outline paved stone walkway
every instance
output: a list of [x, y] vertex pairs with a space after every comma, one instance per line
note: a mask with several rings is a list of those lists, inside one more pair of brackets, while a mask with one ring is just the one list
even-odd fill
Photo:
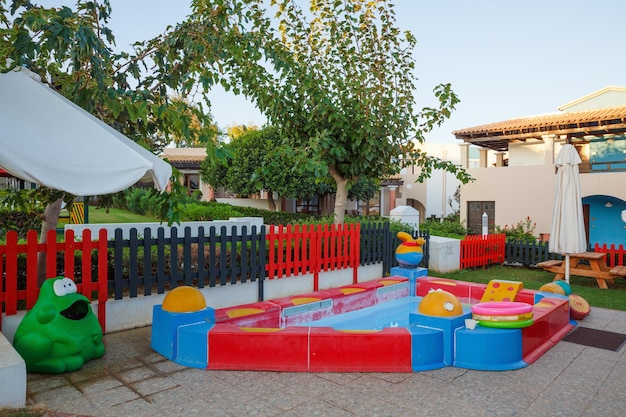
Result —
[[[42, 405], [65, 415], [98, 416], [238, 416], [298, 416], [392, 416], [396, 417], [433, 416], [522, 416], [526, 417], [626, 416], [626, 346], [615, 352], [561, 341], [534, 364], [516, 371], [486, 372], [467, 370], [450, 367], [421, 373], [301, 373], [210, 371], [186, 368], [164, 359], [150, 349], [150, 327], [105, 335], [107, 352], [103, 358], [92, 361], [79, 371], [58, 376], [34, 374], [28, 375], [28, 404]], [[626, 312], [595, 308], [580, 325], [626, 334]]]

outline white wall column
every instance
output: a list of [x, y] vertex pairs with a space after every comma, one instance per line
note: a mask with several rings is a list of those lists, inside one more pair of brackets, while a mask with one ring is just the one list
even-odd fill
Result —
[[557, 140], [557, 135], [552, 134], [550, 135], [541, 135], [544, 142], [544, 154], [545, 164], [550, 166], [554, 165], [555, 158], [554, 151], [554, 143], [556, 138]]
[[462, 168], [467, 169], [469, 168], [469, 150], [470, 144], [468, 143], [463, 143], [459, 145], [460, 147], [460, 164]]
[[479, 151], [479, 167], [482, 168], [487, 168], [488, 160], [488, 149], [484, 148], [481, 148]]
[[504, 152], [497, 152], [495, 153], [496, 159], [496, 167], [500, 167], [504, 166]]

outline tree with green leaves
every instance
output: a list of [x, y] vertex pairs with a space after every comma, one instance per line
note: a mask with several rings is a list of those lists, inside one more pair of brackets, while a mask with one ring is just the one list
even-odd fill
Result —
[[215, 188], [225, 188], [237, 195], [245, 197], [264, 190], [268, 193], [269, 207], [272, 211], [276, 210], [276, 204], [273, 198], [274, 192], [281, 197], [291, 198], [308, 197], [316, 194], [319, 190], [316, 177], [310, 172], [306, 172], [297, 159], [292, 149], [283, 144], [275, 129], [266, 127], [260, 130], [248, 130], [241, 133], [226, 144], [222, 144], [218, 150], [215, 158], [208, 158], [203, 162], [201, 170], [202, 179]]
[[[78, 0], [74, 9], [67, 7], [42, 7], [25, 0], [12, 0], [8, 9], [5, 0], [0, 0], [0, 71], [4, 72], [16, 66], [23, 66], [40, 75], [58, 92], [146, 148], [157, 152], [173, 139], [186, 143], [210, 145], [216, 134], [210, 114], [205, 112], [201, 104], [179, 98], [187, 95], [184, 64], [179, 68], [171, 68], [171, 59], [164, 57], [176, 53], [177, 47], [164, 41], [172, 32], [171, 28], [158, 38], [148, 41], [134, 43], [133, 52], [114, 52], [115, 38], [107, 26], [111, 11], [109, 0], [99, 2]], [[42, 240], [46, 235], [45, 231], [55, 229], [63, 199], [70, 204], [74, 197], [62, 191], [38, 188], [36, 199], [49, 203], [43, 213]], [[175, 192], [162, 195], [163, 215], [171, 222], [177, 221], [181, 208]]]
[[[439, 106], [416, 109], [415, 90], [415, 62], [412, 55], [416, 40], [410, 32], [401, 32], [396, 25], [393, 5], [387, 0], [311, 0], [309, 10], [305, 12], [295, 0], [271, 0], [271, 10], [264, 9], [264, 0], [208, 0], [194, 2], [194, 12], [187, 23], [195, 29], [196, 50], [214, 38], [217, 21], [221, 30], [220, 45], [226, 58], [222, 65], [232, 88], [250, 98], [265, 115], [288, 145], [306, 155], [310, 170], [329, 173], [336, 182], [335, 223], [343, 222], [349, 187], [361, 177], [384, 178], [397, 174], [402, 167], [416, 165], [420, 167], [420, 180], [427, 178], [435, 168], [454, 173], [463, 184], [471, 179], [465, 171], [452, 163], [426, 154], [418, 146], [425, 141], [424, 134], [447, 119], [459, 100], [448, 83], [440, 85], [433, 90]], [[200, 75], [206, 69], [195, 67]]]
[[[222, 144], [217, 150], [218, 157], [205, 159], [200, 170], [203, 181], [215, 188], [224, 188], [241, 197], [246, 197], [264, 190], [268, 193], [269, 207], [272, 211], [276, 210], [276, 204], [273, 198], [274, 192], [281, 198], [306, 198], [334, 194], [336, 190], [334, 182], [330, 176], [317, 177], [315, 171], [306, 171], [309, 166], [305, 158], [301, 158], [302, 152], [291, 148], [282, 141], [276, 130], [269, 126], [257, 131], [247, 131], [234, 138], [228, 143]], [[348, 194], [349, 200], [369, 200], [379, 191], [379, 181], [361, 177], [350, 188]]]

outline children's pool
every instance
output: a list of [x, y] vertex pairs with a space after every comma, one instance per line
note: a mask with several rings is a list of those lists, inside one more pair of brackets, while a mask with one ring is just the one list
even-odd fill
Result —
[[[522, 368], [533, 362], [565, 336], [572, 328], [567, 297], [523, 289], [516, 293], [515, 300], [532, 306], [534, 324], [525, 328], [490, 328], [478, 326], [473, 330], [465, 327], [465, 320], [472, 317], [471, 304], [479, 302], [486, 291], [486, 285], [424, 276], [410, 283], [408, 278], [395, 276], [352, 285], [215, 310], [209, 307], [200, 311], [178, 312], [163, 311], [162, 306], [155, 306], [153, 311], [152, 346], [155, 351], [181, 365], [216, 370], [257, 370], [303, 372], [414, 372], [451, 366], [480, 370], [506, 370]], [[434, 289], [450, 293], [462, 303], [462, 313], [452, 316], [434, 316], [420, 313], [419, 306], [425, 296]]]

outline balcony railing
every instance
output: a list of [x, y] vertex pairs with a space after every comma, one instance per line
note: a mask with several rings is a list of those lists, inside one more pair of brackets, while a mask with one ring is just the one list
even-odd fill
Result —
[[626, 161], [622, 160], [623, 161], [599, 162], [584, 162], [579, 165], [579, 171], [582, 173], [590, 173], [611, 172], [615, 172], [626, 171]]

